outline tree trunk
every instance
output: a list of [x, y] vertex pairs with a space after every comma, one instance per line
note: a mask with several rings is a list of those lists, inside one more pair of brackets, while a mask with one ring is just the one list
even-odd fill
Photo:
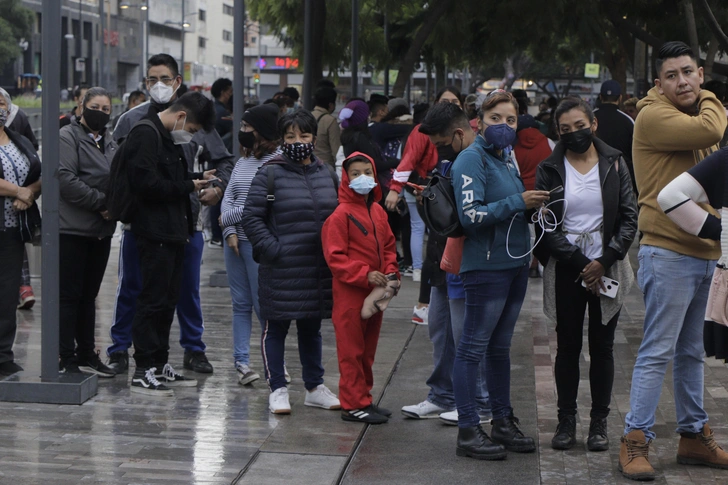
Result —
[[431, 34], [434, 28], [446, 11], [449, 5], [449, 0], [438, 0], [430, 3], [430, 8], [422, 24], [414, 37], [410, 46], [401, 63], [396, 82], [393, 88], [393, 95], [397, 97], [402, 97], [407, 83], [414, 70], [414, 65], [419, 59], [422, 48]]
[[697, 29], [692, 0], [683, 0], [683, 7], [685, 14], [685, 18], [687, 26], [688, 36], [690, 42], [690, 46], [696, 56], [699, 56], [700, 50]]
[[[323, 55], [325, 39], [325, 29], [327, 21], [327, 13], [325, 0], [313, 0], [312, 5], [312, 12], [313, 34], [314, 43], [311, 54], [312, 70], [312, 80], [315, 86], [323, 77]], [[314, 87], [311, 92], [315, 91]]]
[[704, 67], [704, 73], [705, 81], [708, 81], [712, 79], [713, 69], [716, 55], [720, 46], [717, 38], [713, 34], [709, 43], [706, 55], [706, 59]]

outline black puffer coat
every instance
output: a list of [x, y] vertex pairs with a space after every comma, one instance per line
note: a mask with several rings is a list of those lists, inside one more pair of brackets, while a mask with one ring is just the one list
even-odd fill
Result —
[[[332, 306], [332, 276], [324, 259], [321, 240], [321, 230], [324, 222], [333, 212], [337, 205], [337, 188], [326, 165], [312, 157], [312, 163], [307, 166], [294, 163], [282, 155], [270, 161], [259, 170], [252, 182], [245, 204], [242, 225], [252, 245], [255, 259], [259, 262], [259, 300], [261, 317], [266, 320], [281, 320], [330, 318]], [[274, 202], [268, 202], [268, 170], [274, 170]]]

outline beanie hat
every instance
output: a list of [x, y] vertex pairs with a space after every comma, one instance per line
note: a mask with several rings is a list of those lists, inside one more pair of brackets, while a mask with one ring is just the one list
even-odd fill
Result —
[[279, 111], [278, 105], [273, 103], [269, 103], [252, 107], [243, 113], [242, 120], [254, 128], [261, 136], [267, 140], [275, 140], [280, 138], [277, 127]]
[[406, 107], [409, 112], [409, 105], [407, 101], [403, 98], [394, 98], [390, 100], [389, 100], [387, 104], [388, 110], [391, 111], [395, 108], [399, 106], [403, 106]]
[[364, 123], [366, 123], [370, 113], [368, 105], [363, 100], [353, 100], [346, 104], [346, 106], [340, 111], [339, 118], [342, 128], [346, 129], [346, 128], [358, 126]]

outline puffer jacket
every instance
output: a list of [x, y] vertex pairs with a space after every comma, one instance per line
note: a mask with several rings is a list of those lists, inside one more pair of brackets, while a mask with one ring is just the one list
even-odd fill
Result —
[[105, 221], [100, 213], [106, 209], [106, 192], [108, 185], [111, 162], [116, 152], [117, 146], [108, 132], [100, 141], [103, 145], [103, 152], [80, 123], [78, 119], [74, 119], [70, 124], [63, 127], [60, 131], [59, 165], [58, 172], [60, 196], [59, 205], [60, 233], [95, 238], [104, 238], [113, 235], [116, 227], [115, 221]]
[[[603, 223], [603, 255], [597, 259], [605, 269], [609, 269], [616, 261], [623, 259], [634, 240], [637, 229], [637, 208], [628, 167], [620, 151], [616, 150], [597, 138], [594, 138], [594, 145], [599, 155], [599, 172], [602, 188], [602, 197], [604, 210]], [[592, 261], [583, 254], [579, 247], [570, 243], [563, 232], [563, 224], [559, 224], [555, 231], [546, 233], [534, 252], [539, 260], [545, 267], [551, 255], [558, 261], [567, 263], [580, 271]], [[565, 185], [564, 146], [559, 141], [551, 155], [539, 165], [536, 176], [536, 190], [549, 190]], [[556, 203], [548, 207], [553, 211], [557, 221], [563, 221], [563, 204]], [[553, 194], [552, 198], [563, 198], [564, 191]], [[540, 227], [536, 225], [537, 238], [540, 234]]]
[[[310, 166], [294, 163], [284, 155], [280, 155], [261, 167], [252, 182], [245, 204], [242, 222], [244, 231], [252, 245], [254, 257], [259, 263], [259, 298], [261, 317], [266, 320], [280, 320], [330, 318], [332, 306], [332, 277], [323, 255], [321, 236], [322, 226], [337, 206], [337, 189], [327, 166], [313, 156]], [[268, 202], [268, 173], [274, 169], [274, 201]]]
[[[360, 312], [364, 301], [372, 289], [368, 281], [368, 273], [375, 270], [385, 274], [396, 273], [400, 277], [396, 256], [396, 241], [389, 226], [387, 213], [379, 203], [382, 196], [381, 185], [374, 187], [368, 198], [353, 191], [349, 186], [349, 180], [347, 172], [342, 170], [342, 179], [339, 189], [340, 205], [323, 225], [322, 238], [325, 258], [334, 276], [333, 284], [334, 302], [333, 317], [334, 321], [356, 321], [360, 319]], [[356, 151], [351, 156], [360, 155], [370, 160], [376, 177], [376, 170], [372, 158], [365, 154]]]

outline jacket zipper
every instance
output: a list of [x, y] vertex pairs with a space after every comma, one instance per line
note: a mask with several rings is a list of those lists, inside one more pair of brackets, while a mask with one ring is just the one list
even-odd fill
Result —
[[[310, 179], [309, 178], [309, 170], [310, 166], [303, 166], [303, 172], [306, 183], [312, 198], [314, 209], [315, 220], [317, 225], [318, 239], [320, 241], [321, 232], [320, 225], [320, 214], [319, 209]], [[317, 282], [319, 297], [319, 308], [321, 308], [323, 313], [324, 306], [323, 291], [320, 272], [321, 262], [320, 258], [322, 254], [322, 251], [317, 251], [316, 258]]]
[[353, 215], [349, 213], [348, 217], [357, 228], [366, 236], [368, 235], [368, 231], [366, 229]]

